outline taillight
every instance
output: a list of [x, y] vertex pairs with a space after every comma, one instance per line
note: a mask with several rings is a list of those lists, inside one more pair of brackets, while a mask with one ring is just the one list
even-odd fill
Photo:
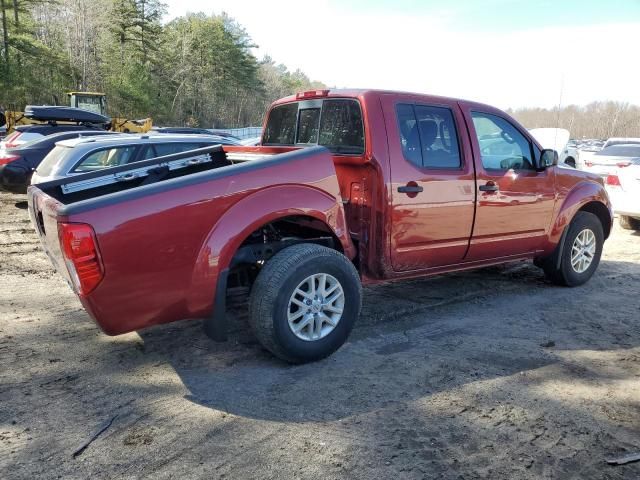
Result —
[[606, 178], [606, 185], [611, 186], [617, 187], [621, 187], [621, 185], [620, 180], [618, 176], [614, 174], [608, 174]]
[[105, 275], [100, 258], [95, 237], [95, 233], [90, 225], [84, 224], [61, 223], [59, 226], [59, 234], [66, 265], [77, 292], [80, 295], [85, 296], [95, 289]]
[[14, 132], [14, 133], [8, 136], [5, 140], [5, 148], [13, 148], [17, 146], [18, 146], [18, 144], [14, 142], [23, 134], [20, 132]]
[[15, 160], [20, 158], [20, 156], [14, 155], [9, 155], [5, 154], [5, 155], [0, 154], [0, 165], [5, 165]]
[[588, 167], [592, 167], [593, 165], [593, 163], [588, 161], [585, 161], [585, 165]]

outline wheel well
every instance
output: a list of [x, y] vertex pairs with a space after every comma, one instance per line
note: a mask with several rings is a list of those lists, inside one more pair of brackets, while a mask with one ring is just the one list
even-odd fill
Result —
[[306, 239], [331, 238], [333, 244], [333, 248], [343, 253], [343, 248], [341, 242], [335, 235], [330, 227], [322, 221], [310, 216], [300, 215], [283, 217], [261, 226], [244, 239], [240, 247], [254, 243], [264, 243], [268, 241], [279, 241], [290, 238]]
[[596, 215], [599, 219], [602, 225], [605, 239], [608, 238], [611, 230], [611, 219], [609, 211], [605, 205], [600, 202], [594, 201], [588, 203], [581, 207], [579, 211], [585, 211]]
[[246, 237], [236, 251], [231, 262], [229, 274], [228, 295], [242, 297], [246, 295], [260, 270], [262, 263], [283, 248], [298, 243], [316, 243], [324, 245], [344, 253], [342, 244], [327, 224], [313, 217], [301, 215], [280, 218], [259, 227]]

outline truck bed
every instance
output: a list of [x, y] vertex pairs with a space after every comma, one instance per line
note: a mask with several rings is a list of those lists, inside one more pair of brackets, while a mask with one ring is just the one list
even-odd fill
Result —
[[[251, 232], [262, 225], [267, 212], [277, 211], [292, 215], [306, 215], [315, 208], [340, 223], [340, 232], [346, 232], [339, 186], [331, 153], [323, 147], [287, 149], [215, 146], [31, 186], [28, 193], [30, 215], [45, 250], [60, 273], [72, 284], [61, 248], [59, 236], [61, 223], [88, 224], [94, 231], [104, 272], [103, 280], [92, 292], [79, 298], [87, 310], [106, 333], [117, 334], [184, 318], [201, 318], [211, 312], [219, 269]], [[166, 167], [171, 162], [182, 162], [195, 155], [209, 155], [211, 159], [172, 169]], [[120, 180], [115, 177], [141, 171], [147, 169], [146, 173]], [[217, 235], [220, 240], [211, 241]]]

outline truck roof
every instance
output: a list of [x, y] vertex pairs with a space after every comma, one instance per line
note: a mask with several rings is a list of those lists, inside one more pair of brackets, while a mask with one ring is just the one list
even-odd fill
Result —
[[377, 89], [355, 88], [353, 89], [318, 89], [301, 92], [280, 99], [274, 102], [272, 106], [301, 100], [319, 98], [351, 98], [378, 97], [384, 95], [396, 95], [404, 97], [424, 97], [426, 101], [433, 101], [439, 99], [445, 99], [449, 101], [463, 102], [470, 105], [475, 105], [484, 109], [496, 110], [494, 106], [468, 100], [452, 97], [448, 97], [423, 93], [404, 91]]

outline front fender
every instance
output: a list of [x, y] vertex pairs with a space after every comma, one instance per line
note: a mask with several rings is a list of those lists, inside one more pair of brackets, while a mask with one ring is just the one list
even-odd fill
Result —
[[212, 309], [219, 273], [228, 268], [235, 253], [245, 239], [253, 232], [262, 226], [277, 219], [297, 215], [303, 215], [317, 219], [327, 225], [340, 242], [346, 256], [351, 259], [355, 256], [355, 248], [348, 234], [344, 210], [340, 200], [325, 192], [314, 187], [303, 185], [280, 185], [263, 189], [244, 198], [227, 210], [214, 226], [205, 240], [196, 260], [188, 302], [188, 309], [195, 316], [203, 316], [208, 314]]
[[581, 181], [572, 187], [562, 201], [554, 217], [548, 238], [549, 242], [547, 249], [552, 251], [559, 242], [564, 230], [570, 223], [576, 213], [588, 204], [594, 202], [602, 204], [608, 210], [610, 224], [614, 221], [610, 201], [605, 189], [601, 184], [591, 181]]

